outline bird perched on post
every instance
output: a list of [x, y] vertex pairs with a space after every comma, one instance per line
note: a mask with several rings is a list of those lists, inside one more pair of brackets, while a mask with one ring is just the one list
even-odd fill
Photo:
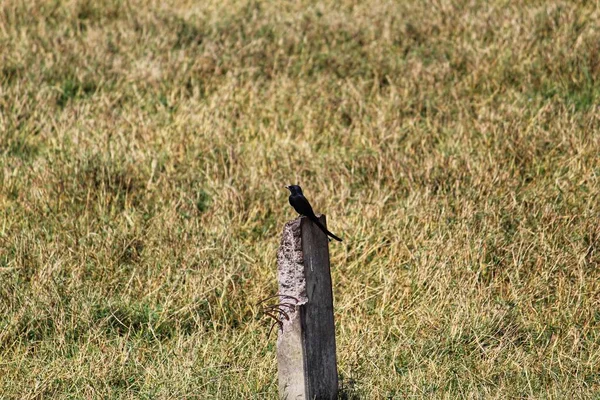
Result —
[[308, 200], [304, 196], [301, 187], [298, 185], [291, 185], [286, 187], [290, 192], [289, 201], [290, 205], [295, 209], [298, 214], [302, 215], [307, 217], [319, 227], [326, 235], [336, 240], [341, 242], [343, 240], [329, 231], [321, 224], [319, 220], [316, 216]]

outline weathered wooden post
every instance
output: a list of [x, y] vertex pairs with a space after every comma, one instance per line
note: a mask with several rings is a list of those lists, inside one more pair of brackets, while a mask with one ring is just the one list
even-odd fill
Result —
[[[296, 304], [286, 312], [289, 319], [284, 318], [277, 342], [278, 371], [279, 381], [279, 398], [287, 400], [305, 400], [337, 399], [338, 385], [332, 287], [329, 259], [328, 239], [324, 233], [305, 216], [286, 223], [277, 256], [280, 302]], [[326, 219], [323, 214], [319, 219], [326, 227]]]

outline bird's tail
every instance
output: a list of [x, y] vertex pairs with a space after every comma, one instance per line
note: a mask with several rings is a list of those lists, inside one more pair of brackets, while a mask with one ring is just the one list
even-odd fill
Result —
[[311, 219], [326, 235], [327, 235], [336, 240], [341, 242], [343, 240], [326, 229], [326, 227], [322, 225], [318, 219], [317, 218]]

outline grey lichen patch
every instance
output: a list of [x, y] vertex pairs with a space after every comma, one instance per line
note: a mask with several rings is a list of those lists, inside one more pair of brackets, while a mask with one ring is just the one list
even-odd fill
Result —
[[[277, 253], [278, 275], [280, 302], [285, 303], [291, 303], [299, 306], [307, 302], [306, 289], [306, 283], [304, 273], [303, 258], [301, 240], [300, 217], [294, 220], [287, 222], [284, 227], [280, 246]], [[289, 310], [290, 320], [294, 318], [298, 307], [293, 310]], [[284, 319], [284, 326], [289, 322]]]

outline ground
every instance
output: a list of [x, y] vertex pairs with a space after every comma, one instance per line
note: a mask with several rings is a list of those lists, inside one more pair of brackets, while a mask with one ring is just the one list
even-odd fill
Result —
[[600, 81], [600, 11], [597, 3], [585, 1], [205, 1], [6, 1], [0, 5], [0, 376], [0, 398], [230, 399], [277, 398], [275, 338], [255, 303], [276, 292], [276, 254], [284, 222], [296, 217], [283, 186], [299, 183], [317, 212], [327, 214], [329, 228], [345, 240], [331, 243], [339, 370], [347, 398], [595, 398], [600, 390]]

